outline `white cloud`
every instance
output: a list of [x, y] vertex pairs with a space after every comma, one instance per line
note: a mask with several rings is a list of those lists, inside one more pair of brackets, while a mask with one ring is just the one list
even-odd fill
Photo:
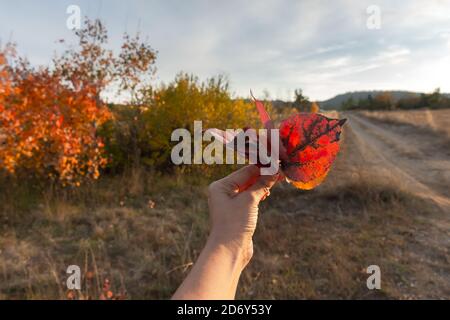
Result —
[[401, 63], [407, 61], [408, 56], [412, 53], [411, 52], [408, 48], [396, 46], [392, 46], [378, 53], [376, 57], [372, 60], [375, 61], [381, 64], [394, 64]]
[[323, 68], [335, 68], [344, 67], [349, 65], [351, 61], [350, 57], [346, 56], [347, 57], [340, 57], [329, 59], [324, 61], [320, 67]]
[[386, 49], [388, 50], [383, 51], [378, 54], [378, 58], [381, 60], [388, 60], [393, 59], [404, 56], [410, 55], [411, 51], [408, 48], [393, 46], [390, 47]]

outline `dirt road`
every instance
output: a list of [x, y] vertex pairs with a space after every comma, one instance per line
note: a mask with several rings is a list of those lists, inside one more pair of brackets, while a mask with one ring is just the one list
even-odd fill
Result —
[[450, 147], [447, 135], [431, 130], [426, 130], [410, 123], [404, 123], [393, 121], [385, 121], [355, 112], [346, 112], [339, 116], [349, 118], [349, 125], [347, 129], [347, 136], [352, 146], [351, 150], [354, 154], [350, 156], [355, 165], [362, 163], [365, 169], [396, 183], [409, 192], [436, 204], [437, 210], [433, 211], [429, 208], [423, 208], [425, 214], [412, 217], [407, 227], [410, 231], [411, 237], [405, 244], [400, 255], [404, 260], [403, 264], [414, 266], [410, 277], [418, 290], [404, 289], [404, 297], [409, 298], [443, 297], [449, 294], [450, 275], [448, 267], [450, 247]]
[[346, 113], [342, 116], [349, 118], [350, 127], [357, 141], [366, 165], [383, 174], [390, 176], [394, 175], [401, 181], [406, 189], [425, 198], [433, 200], [445, 211], [450, 212], [450, 147], [446, 139], [432, 132], [427, 132], [420, 130], [409, 124], [394, 124], [371, 119], [356, 113]]

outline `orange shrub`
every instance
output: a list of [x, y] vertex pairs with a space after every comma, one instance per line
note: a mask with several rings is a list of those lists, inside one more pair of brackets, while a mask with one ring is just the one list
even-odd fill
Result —
[[43, 176], [60, 179], [65, 184], [78, 184], [83, 177], [95, 178], [99, 177], [99, 168], [107, 162], [103, 155], [103, 143], [96, 135], [96, 127], [109, 118], [109, 111], [96, 98], [97, 94], [93, 88], [87, 86], [76, 91], [63, 84], [62, 79], [56, 74], [52, 73], [47, 69], [34, 70], [26, 69], [13, 69], [7, 58], [8, 53], [4, 51], [0, 57], [0, 167], [10, 173], [14, 173], [18, 170]]
[[74, 31], [79, 43], [75, 46], [71, 46], [60, 56], [54, 58], [52, 67], [32, 68], [26, 60], [16, 57], [14, 46], [8, 45], [4, 50], [0, 50], [0, 171], [6, 171], [12, 174], [19, 172], [58, 179], [64, 184], [78, 185], [83, 178], [98, 178], [99, 170], [106, 162], [103, 142], [98, 135], [97, 128], [111, 117], [111, 113], [100, 97], [111, 85], [116, 85], [116, 94], [127, 90], [134, 100], [138, 100], [140, 88], [149, 81], [154, 73], [154, 64], [157, 53], [146, 43], [141, 41], [139, 34], [134, 37], [125, 34], [121, 48], [118, 54], [107, 48], [108, 35], [105, 26], [98, 20], [91, 21], [87, 19], [80, 30]]

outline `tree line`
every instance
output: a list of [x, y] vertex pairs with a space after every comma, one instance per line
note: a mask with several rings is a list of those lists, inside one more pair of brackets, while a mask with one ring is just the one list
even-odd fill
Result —
[[416, 95], [412, 94], [407, 97], [396, 100], [389, 92], [380, 93], [374, 96], [370, 94], [365, 98], [356, 100], [351, 96], [341, 104], [340, 109], [345, 110], [405, 110], [425, 108], [434, 109], [450, 108], [450, 98], [440, 92], [439, 87], [431, 93], [423, 93]]

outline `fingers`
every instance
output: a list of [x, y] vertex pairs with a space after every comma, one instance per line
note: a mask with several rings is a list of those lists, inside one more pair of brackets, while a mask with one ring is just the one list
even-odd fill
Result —
[[240, 192], [246, 189], [255, 182], [258, 177], [260, 173], [260, 169], [255, 165], [248, 165], [236, 171], [224, 178], [219, 181], [224, 185], [230, 189], [229, 191], [236, 191]]
[[246, 191], [246, 193], [248, 193], [253, 197], [259, 201], [264, 200], [270, 193], [270, 189], [275, 185], [278, 180], [279, 182], [279, 174], [274, 174], [276, 175], [266, 176], [260, 176], [254, 184], [249, 187]]

